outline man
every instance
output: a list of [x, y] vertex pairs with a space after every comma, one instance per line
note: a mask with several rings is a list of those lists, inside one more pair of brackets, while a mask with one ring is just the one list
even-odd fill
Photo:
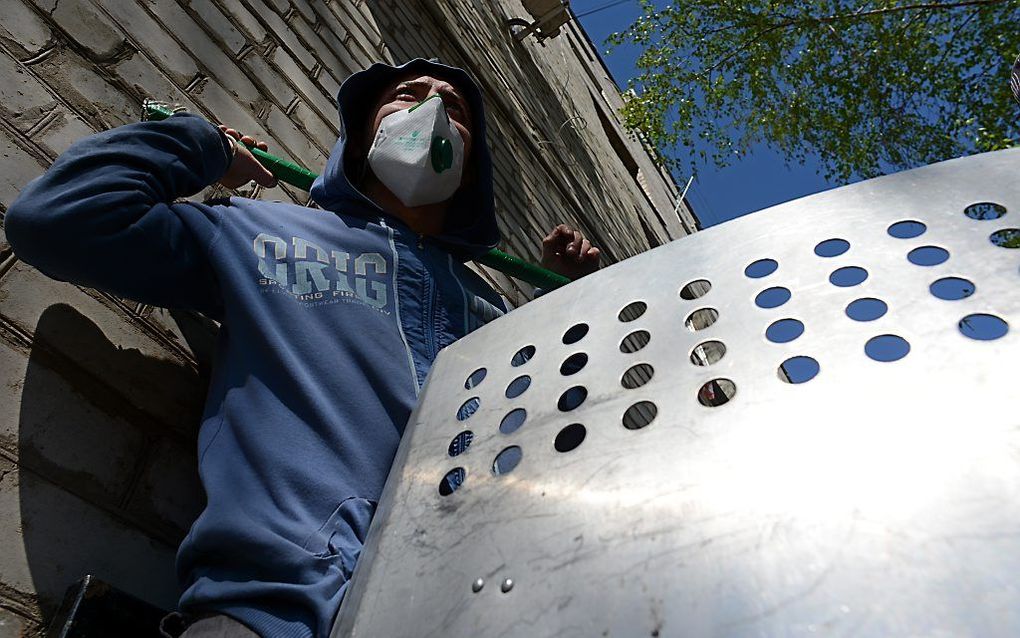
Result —
[[[212, 380], [199, 434], [199, 470], [208, 503], [180, 547], [176, 565], [183, 590], [180, 608], [194, 624], [184, 636], [327, 637], [357, 559], [406, 421], [437, 351], [506, 309], [500, 297], [462, 263], [494, 248], [499, 239], [492, 193], [492, 173], [480, 91], [462, 70], [418, 59], [397, 68], [378, 64], [347, 79], [338, 95], [342, 134], [311, 194], [321, 209], [235, 198], [203, 203], [175, 202], [217, 181], [233, 188], [252, 179], [269, 186], [274, 179], [235, 139], [243, 136], [190, 115], [121, 127], [80, 141], [63, 154], [45, 174], [27, 186], [5, 217], [8, 238], [21, 258], [51, 276], [159, 306], [197, 309], [222, 322]], [[572, 278], [596, 269], [599, 252], [578, 233], [560, 225], [544, 241], [544, 262]]]

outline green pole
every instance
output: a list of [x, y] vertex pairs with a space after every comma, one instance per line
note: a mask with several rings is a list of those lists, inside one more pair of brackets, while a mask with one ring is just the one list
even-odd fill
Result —
[[546, 290], [551, 290], [570, 283], [570, 279], [547, 269], [535, 265], [496, 249], [492, 250], [476, 260], [480, 263], [500, 271], [506, 274]]
[[[549, 290], [557, 288], [571, 282], [568, 278], [520, 259], [496, 249], [492, 249], [488, 253], [477, 259], [478, 262], [533, 285]], [[310, 190], [312, 183], [318, 175], [298, 165], [256, 148], [246, 145], [259, 162], [269, 170], [278, 180], [306, 191]], [[149, 121], [163, 120], [173, 115], [174, 111], [161, 103], [147, 99], [143, 104], [143, 119]]]

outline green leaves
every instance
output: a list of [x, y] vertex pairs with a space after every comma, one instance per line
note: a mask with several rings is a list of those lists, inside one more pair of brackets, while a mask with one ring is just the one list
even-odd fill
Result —
[[607, 41], [613, 47], [632, 42], [643, 50], [636, 63], [640, 74], [630, 81], [622, 113], [626, 126], [645, 135], [673, 169], [708, 161], [722, 166], [760, 142], [770, 143], [791, 161], [803, 162], [808, 153], [819, 156], [826, 177], [842, 181], [915, 166], [975, 152], [1009, 147], [1020, 141], [1020, 110], [1012, 99], [1008, 85], [1010, 67], [1020, 48], [1020, 3], [1016, 0], [963, 0], [956, 2], [931, 2], [820, 0], [808, 4], [773, 0], [687, 0], [659, 10], [652, 0], [642, 0], [643, 16]]

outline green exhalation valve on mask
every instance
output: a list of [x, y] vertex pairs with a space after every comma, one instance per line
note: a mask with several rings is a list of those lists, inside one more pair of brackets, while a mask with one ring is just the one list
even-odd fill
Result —
[[[571, 282], [570, 279], [546, 269], [527, 262], [497, 249], [493, 249], [476, 260], [478, 262], [536, 286], [551, 290]], [[252, 146], [246, 146], [261, 164], [267, 168], [279, 180], [308, 192], [317, 175], [301, 166], [282, 159]], [[176, 112], [163, 103], [146, 99], [143, 105], [143, 120], [159, 121], [170, 117]], [[435, 143], [432, 155], [435, 159]]]
[[452, 143], [448, 139], [439, 136], [435, 136], [432, 141], [430, 152], [431, 164], [433, 169], [436, 173], [440, 173], [453, 167], [454, 159], [454, 155]]

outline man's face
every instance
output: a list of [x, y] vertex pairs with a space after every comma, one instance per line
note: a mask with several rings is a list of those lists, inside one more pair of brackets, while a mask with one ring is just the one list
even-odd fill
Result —
[[442, 99], [448, 115], [464, 141], [464, 159], [466, 165], [469, 160], [472, 146], [471, 129], [472, 117], [466, 100], [454, 86], [443, 80], [426, 75], [409, 78], [395, 83], [386, 90], [375, 107], [374, 116], [369, 124], [371, 128], [365, 139], [370, 141], [374, 139], [383, 118], [395, 112], [407, 109], [424, 100], [438, 94]]

